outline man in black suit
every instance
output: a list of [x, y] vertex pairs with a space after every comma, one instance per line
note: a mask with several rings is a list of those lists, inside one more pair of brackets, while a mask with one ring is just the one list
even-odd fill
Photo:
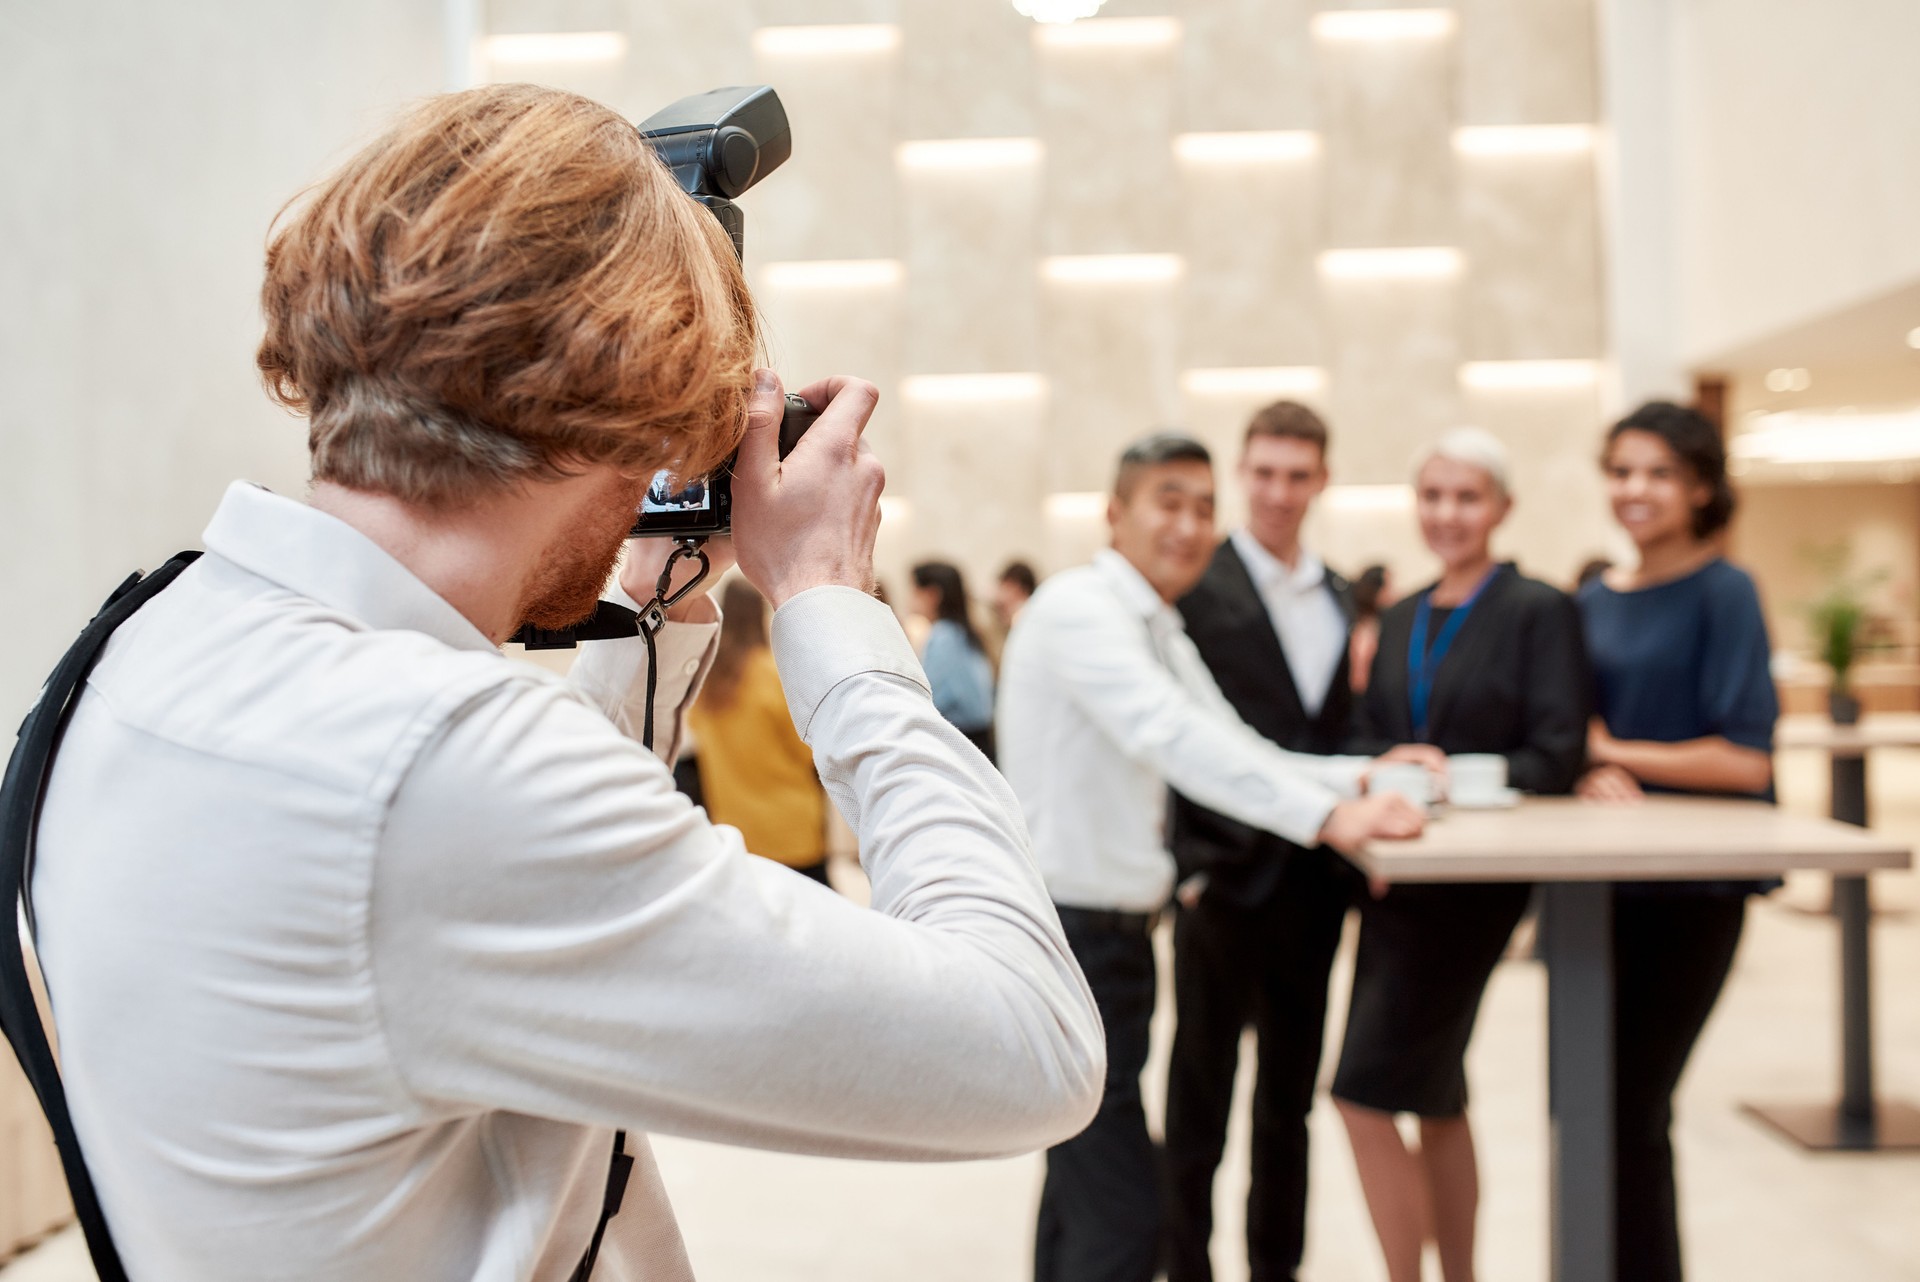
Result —
[[[1176, 1024], [1164, 1136], [1169, 1180], [1167, 1248], [1168, 1282], [1211, 1282], [1212, 1182], [1222, 1154], [1242, 1031], [1252, 1025], [1258, 1046], [1247, 1228], [1251, 1282], [1294, 1278], [1303, 1252], [1308, 1163], [1307, 1126], [1322, 1048], [1329, 972], [1347, 910], [1362, 882], [1353, 868], [1328, 848], [1304, 848], [1176, 797], [1170, 819], [1172, 846], [1182, 880], [1175, 930]], [[1248, 499], [1248, 523], [1220, 544], [1201, 583], [1178, 603], [1189, 634], [1231, 705], [1249, 725], [1285, 749], [1322, 754], [1343, 751], [1353, 709], [1347, 649], [1353, 609], [1348, 585], [1300, 545], [1300, 527], [1313, 500], [1327, 485], [1325, 424], [1307, 407], [1283, 400], [1257, 412], [1247, 427], [1237, 473]]]

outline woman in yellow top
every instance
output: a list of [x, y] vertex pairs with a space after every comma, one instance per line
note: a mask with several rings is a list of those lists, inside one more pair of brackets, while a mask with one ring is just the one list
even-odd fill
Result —
[[747, 582], [735, 578], [723, 587], [720, 640], [714, 665], [690, 714], [705, 805], [713, 821], [738, 827], [750, 852], [776, 860], [826, 885], [825, 800], [809, 750], [793, 725], [769, 643], [765, 602]]

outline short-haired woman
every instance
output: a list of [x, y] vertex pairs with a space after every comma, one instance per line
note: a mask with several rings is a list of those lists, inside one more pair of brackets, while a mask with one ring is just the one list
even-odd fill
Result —
[[[1722, 558], [1718, 542], [1735, 506], [1719, 430], [1695, 410], [1656, 401], [1635, 411], [1611, 428], [1601, 460], [1614, 517], [1637, 547], [1638, 564], [1608, 570], [1582, 587], [1577, 597], [1596, 677], [1597, 712], [1587, 743], [1592, 768], [1579, 783], [1583, 797], [1631, 801], [1647, 790], [1772, 799], [1772, 737], [1779, 706], [1770, 673], [1770, 644], [1757, 590], [1749, 575]], [[1618, 886], [1614, 906], [1616, 1138], [1615, 1142], [1616, 1273], [1646, 1282], [1679, 1282], [1682, 1270], [1670, 1129], [1674, 1088], [1731, 968], [1743, 924], [1746, 897], [1768, 883], [1694, 882]]]
[[[1534, 793], [1568, 793], [1578, 777], [1588, 716], [1588, 677], [1577, 610], [1566, 594], [1493, 559], [1490, 538], [1511, 509], [1506, 452], [1497, 439], [1478, 428], [1452, 430], [1419, 457], [1415, 471], [1416, 507], [1423, 539], [1443, 564], [1440, 580], [1382, 612], [1378, 647], [1361, 709], [1364, 732], [1379, 744], [1429, 742], [1449, 753], [1501, 754], [1510, 786]], [[1447, 1282], [1472, 1280], [1478, 1176], [1467, 1108], [1464, 1057], [1484, 990], [1530, 897], [1525, 883], [1394, 886], [1364, 905], [1349, 1017], [1332, 1092], [1344, 1121], [1391, 1282], [1417, 1282], [1429, 1224]], [[1403, 1143], [1394, 1118], [1406, 1112], [1420, 1119], [1417, 1152]]]
[[914, 584], [913, 601], [915, 611], [931, 622], [921, 656], [936, 709], [991, 760], [994, 755], [993, 728], [994, 694], [993, 668], [980, 637], [971, 620], [963, 577], [957, 567], [947, 562], [929, 561], [915, 565], [911, 572]]
[[810, 750], [795, 729], [768, 638], [766, 601], [747, 581], [736, 576], [723, 584], [721, 632], [713, 667], [687, 719], [695, 737], [704, 804], [712, 820], [739, 828], [748, 850], [788, 866], [817, 881], [828, 885], [825, 800]]

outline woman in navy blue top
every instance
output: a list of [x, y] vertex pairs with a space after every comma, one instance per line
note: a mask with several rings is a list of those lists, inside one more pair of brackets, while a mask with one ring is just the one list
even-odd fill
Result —
[[[1613, 569], [1584, 585], [1577, 597], [1595, 680], [1597, 714], [1588, 736], [1589, 769], [1578, 786], [1580, 794], [1599, 801], [1633, 801], [1647, 790], [1772, 799], [1772, 736], [1779, 705], [1769, 670], [1770, 647], [1756, 586], [1746, 573], [1721, 558], [1717, 542], [1735, 507], [1719, 431], [1697, 411], [1655, 401], [1617, 423], [1609, 435], [1602, 463], [1613, 513], [1640, 553], [1637, 567]], [[1732, 966], [1748, 894], [1768, 887], [1748, 881], [1620, 885], [1614, 904], [1616, 1107], [1616, 1271], [1621, 1278], [1677, 1282], [1683, 1274], [1670, 1132], [1673, 1090]]]
[[921, 656], [936, 709], [991, 759], [994, 755], [993, 731], [994, 685], [992, 666], [970, 618], [964, 581], [958, 568], [947, 562], [929, 561], [914, 566], [911, 572], [914, 584], [914, 608], [932, 623]]

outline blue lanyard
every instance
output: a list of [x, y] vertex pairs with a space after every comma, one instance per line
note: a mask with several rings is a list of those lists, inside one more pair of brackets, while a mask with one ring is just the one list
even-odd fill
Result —
[[1410, 706], [1415, 739], [1424, 742], [1428, 735], [1428, 717], [1435, 676], [1461, 629], [1470, 610], [1502, 567], [1497, 565], [1486, 574], [1469, 595], [1444, 622], [1430, 649], [1426, 644], [1431, 622], [1431, 588], [1422, 593], [1418, 599], [1409, 644], [1408, 661]]

